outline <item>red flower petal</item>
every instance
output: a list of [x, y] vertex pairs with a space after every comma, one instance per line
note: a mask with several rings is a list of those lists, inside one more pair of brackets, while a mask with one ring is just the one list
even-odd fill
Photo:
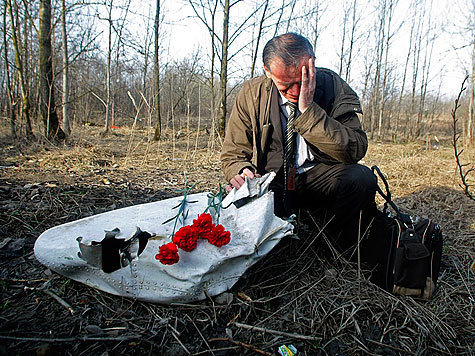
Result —
[[196, 248], [197, 244], [198, 237], [199, 231], [191, 226], [187, 225], [178, 230], [173, 237], [172, 240], [179, 248], [185, 251], [190, 252]]
[[159, 253], [154, 257], [157, 259], [163, 264], [170, 265], [177, 263], [179, 260], [178, 250], [176, 245], [173, 243], [168, 243], [159, 247]]
[[208, 239], [210, 234], [211, 234], [213, 229], [215, 226], [212, 222], [212, 218], [210, 214], [206, 213], [204, 213], [200, 215], [199, 214], [198, 219], [193, 220], [193, 225], [191, 225], [197, 229], [198, 229], [198, 237], [202, 239]]
[[230, 241], [230, 232], [225, 230], [225, 228], [221, 225], [217, 225], [213, 230], [211, 235], [212, 236], [208, 237], [208, 242], [218, 247], [220, 247], [229, 243]]

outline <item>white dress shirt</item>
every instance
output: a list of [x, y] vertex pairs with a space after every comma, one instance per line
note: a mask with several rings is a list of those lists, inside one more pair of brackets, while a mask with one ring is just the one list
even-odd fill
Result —
[[[296, 136], [296, 165], [297, 175], [307, 171], [316, 164], [312, 162], [314, 158], [305, 140], [301, 135], [297, 133]], [[279, 101], [281, 116], [281, 121], [283, 132], [283, 138], [285, 135], [287, 124], [287, 119], [290, 113], [289, 105], [287, 105], [288, 101], [279, 91]], [[300, 113], [297, 108], [297, 118]]]

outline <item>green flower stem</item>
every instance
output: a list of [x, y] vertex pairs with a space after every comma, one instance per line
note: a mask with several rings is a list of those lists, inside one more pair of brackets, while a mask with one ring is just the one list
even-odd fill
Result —
[[179, 208], [176, 215], [161, 224], [166, 224], [171, 221], [175, 220], [173, 230], [171, 236], [170, 234], [170, 239], [172, 239], [175, 233], [177, 225], [181, 216], [182, 220], [182, 226], [185, 226], [185, 221], [188, 216], [188, 210], [185, 210], [187, 203], [196, 203], [196, 201], [187, 201], [187, 197], [189, 193], [194, 187], [198, 183], [194, 183], [191, 187], [188, 187], [187, 177], [185, 172], [184, 176], [185, 182], [185, 187], [181, 190], [175, 192], [179, 193], [183, 193], [183, 198], [178, 205], [172, 208], [173, 209]]

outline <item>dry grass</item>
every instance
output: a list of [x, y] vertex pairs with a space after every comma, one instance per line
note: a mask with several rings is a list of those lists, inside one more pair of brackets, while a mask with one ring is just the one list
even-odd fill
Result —
[[[424, 143], [397, 144], [372, 143], [365, 159], [366, 166], [377, 164], [387, 176], [395, 200], [400, 207], [416, 215], [431, 217], [442, 226], [446, 241], [438, 293], [428, 302], [391, 295], [365, 280], [359, 280], [357, 266], [341, 259], [336, 261], [325, 257], [329, 251], [318, 225], [312, 222], [300, 225], [298, 231], [301, 241], [291, 240], [279, 245], [267, 258], [247, 272], [232, 290], [232, 303], [222, 305], [215, 299], [189, 305], [160, 306], [114, 297], [46, 271], [33, 257], [32, 248], [35, 239], [44, 230], [55, 225], [107, 210], [173, 196], [183, 185], [185, 172], [190, 183], [198, 182], [197, 191], [216, 190], [218, 183], [224, 183], [217, 150], [208, 148], [208, 141], [201, 141], [195, 153], [193, 132], [189, 134], [190, 144], [187, 152], [187, 134], [174, 142], [169, 134], [160, 144], [150, 140], [151, 132], [121, 129], [104, 138], [94, 126], [77, 128], [73, 146], [58, 148], [44, 144], [19, 145], [4, 139], [0, 155], [1, 232], [3, 241], [9, 237], [20, 242], [21, 248], [16, 250], [10, 242], [1, 249], [3, 258], [1, 277], [3, 307], [0, 314], [2, 348], [13, 354], [30, 354], [44, 350], [56, 354], [108, 354], [215, 355], [235, 355], [274, 354], [279, 345], [292, 343], [305, 355], [475, 355], [475, 294], [474, 271], [469, 268], [475, 257], [475, 202], [464, 196], [460, 188], [451, 146], [442, 144], [440, 150], [427, 150]], [[73, 315], [50, 294], [44, 294], [45, 289], [68, 303], [74, 311]], [[474, 147], [463, 154], [474, 162], [475, 152]]]

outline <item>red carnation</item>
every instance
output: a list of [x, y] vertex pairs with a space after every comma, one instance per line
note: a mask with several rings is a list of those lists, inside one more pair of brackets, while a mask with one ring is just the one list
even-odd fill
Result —
[[158, 260], [163, 264], [170, 265], [177, 263], [179, 260], [178, 250], [177, 246], [173, 243], [168, 243], [159, 247], [159, 253], [154, 257]]
[[212, 231], [215, 226], [212, 222], [212, 218], [210, 214], [206, 213], [204, 213], [200, 215], [199, 214], [198, 219], [193, 220], [193, 226], [197, 228], [199, 231], [199, 238], [204, 239], [208, 239]]
[[193, 224], [201, 229], [207, 228], [211, 228], [213, 226], [212, 219], [211, 215], [208, 213], [202, 213], [204, 214], [200, 214], [197, 219], [193, 220]]
[[173, 237], [172, 241], [181, 249], [185, 251], [190, 252], [196, 248], [197, 244], [198, 237], [199, 231], [196, 227], [187, 225], [178, 230]]
[[230, 232], [225, 230], [224, 226], [219, 224], [219, 225], [215, 226], [215, 227], [212, 232], [208, 238], [208, 242], [218, 247], [220, 247], [229, 243], [230, 241]]

